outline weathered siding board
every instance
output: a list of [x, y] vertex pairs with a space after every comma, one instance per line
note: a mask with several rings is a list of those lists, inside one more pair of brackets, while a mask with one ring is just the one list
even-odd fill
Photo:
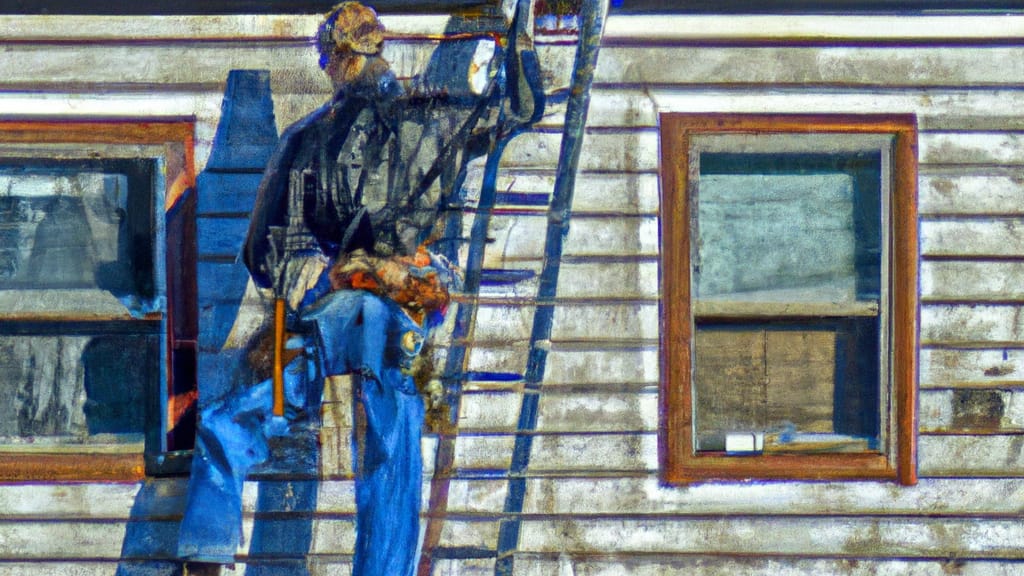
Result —
[[[903, 47], [898, 50], [888, 47], [675, 47], [668, 48], [612, 46], [602, 50], [595, 82], [608, 84], [687, 85], [753, 84], [775, 86], [812, 86], [832, 85], [849, 87], [902, 86], [974, 87], [1019, 86], [1024, 79], [1024, 48], [1018, 46], [1004, 47], [973, 46], [965, 47]], [[572, 55], [563, 50], [558, 54], [568, 60]], [[665, 66], [666, 61], [679, 62], [677, 66]]]
[[808, 516], [819, 514], [850, 516], [862, 515], [885, 516], [952, 516], [1011, 517], [1021, 513], [1024, 508], [1024, 480], [960, 479], [924, 479], [915, 487], [897, 487], [879, 482], [725, 483], [708, 483], [691, 486], [684, 490], [663, 486], [654, 475], [640, 478], [535, 478], [528, 481], [524, 513], [551, 516], [571, 515], [584, 518], [589, 515], [616, 516], [665, 515], [724, 515], [735, 514], [772, 516], [787, 515]]
[[[658, 470], [657, 439], [654, 432], [629, 433], [554, 434], [536, 434], [533, 441], [533, 455], [529, 471], [543, 475], [591, 475], [654, 473]], [[1024, 477], [1024, 435], [935, 435], [921, 434], [918, 443], [918, 464], [920, 477]], [[457, 445], [459, 469], [503, 468], [511, 454], [512, 436], [482, 436], [466, 435], [460, 437]]]
[[66, 518], [123, 519], [128, 517], [132, 501], [139, 487], [134, 484], [57, 484], [47, 485], [0, 485], [0, 520], [40, 518], [55, 519]]
[[652, 472], [657, 470], [657, 438], [655, 433], [609, 433], [585, 435], [574, 434], [538, 435], [533, 439], [533, 454], [529, 468], [530, 472], [580, 475], [635, 472]]
[[[659, 253], [658, 220], [654, 217], [579, 215], [573, 218], [570, 231], [564, 246], [563, 258], [614, 256], [630, 260], [654, 257]], [[484, 262], [486, 268], [502, 268], [506, 262], [510, 264], [524, 260], [536, 260], [542, 258], [544, 253], [544, 242], [547, 218], [539, 215], [516, 215], [496, 214], [492, 219], [489, 232], [490, 246]]]
[[15, 522], [5, 521], [0, 522], [0, 557], [8, 558], [49, 560], [56, 559], [72, 560], [85, 557], [97, 559], [117, 559], [120, 555], [122, 542], [125, 532], [125, 521], [109, 521], [69, 520], [58, 523], [23, 520]]
[[659, 359], [657, 343], [648, 346], [640, 347], [626, 347], [618, 349], [606, 346], [553, 347], [548, 357], [544, 382], [545, 386], [603, 383], [632, 383], [649, 384], [656, 387], [659, 380]]
[[116, 571], [116, 565], [114, 561], [102, 562], [91, 559], [87, 561], [64, 562], [48, 561], [35, 562], [13, 561], [0, 561], [0, 576], [21, 576], [26, 574], [41, 575], [82, 576], [108, 576]]
[[1024, 352], [1017, 350], [967, 350], [923, 349], [920, 355], [920, 387], [924, 389], [936, 387], [954, 387], [959, 388], [1017, 386], [1024, 385]]
[[[574, 390], [560, 390], [556, 389], [547, 389], [540, 393], [537, 432], [553, 432], [572, 433], [657, 431], [657, 394], [654, 390], [638, 393], [632, 390], [591, 391], [584, 394]], [[467, 394], [463, 397], [460, 409], [460, 428], [461, 432], [515, 433], [523, 391], [489, 391]]]
[[1024, 306], [1011, 304], [1001, 305], [969, 304], [953, 304], [951, 305], [923, 305], [921, 311], [921, 341], [926, 345], [936, 343], [954, 344], [963, 342], [974, 343], [1015, 343], [1024, 342]]
[[[611, 444], [595, 439], [607, 451], [612, 451], [616, 442], [630, 442], [624, 438], [639, 432], [655, 432], [657, 424], [655, 420], [657, 397], [655, 393], [590, 393], [585, 396], [574, 393], [560, 393], [556, 390], [542, 395], [536, 436], [540, 439], [547, 433], [562, 433], [539, 441], [550, 444], [563, 455], [574, 450], [570, 438], [584, 438], [589, 434], [604, 434], [610, 432], [627, 432]], [[923, 431], [950, 433], [965, 429], [990, 433], [1004, 432], [1019, 433], [1024, 425], [1024, 393], [1012, 390], [974, 390], [972, 395], [948, 390], [926, 391], [921, 394], [921, 426]], [[485, 394], [468, 394], [463, 403], [461, 453], [462, 468], [488, 468], [504, 462], [507, 451], [499, 450], [493, 456], [484, 456], [496, 446], [508, 446], [517, 419], [519, 392], [492, 392]], [[997, 404], [1002, 414], [992, 418], [987, 408]], [[949, 470], [951, 463], [939, 462], [936, 469]], [[997, 440], [979, 438], [979, 442], [991, 444]], [[983, 465], [972, 461], [967, 468]], [[939, 444], [946, 440], [935, 439]], [[964, 441], [952, 441], [958, 445]]]
[[1017, 520], [995, 520], [979, 523], [971, 519], [821, 518], [759, 518], [728, 517], [707, 519], [593, 520], [525, 520], [522, 527], [521, 550], [535, 552], [556, 552], [562, 550], [610, 554], [636, 552], [725, 554], [755, 556], [785, 555], [818, 557], [825, 556], [854, 556], [921, 558], [952, 557], [983, 558], [988, 557], [1020, 559], [1024, 552], [1019, 545], [1024, 525]]
[[919, 395], [919, 426], [922, 431], [935, 432], [954, 432], [968, 430], [978, 433], [1006, 433], [1019, 434], [1024, 433], [1024, 388], [1008, 389], [986, 389], [972, 388], [951, 390], [922, 390]]
[[[630, 215], [657, 215], [659, 201], [658, 178], [656, 173], [626, 173], [614, 174], [585, 172], [578, 174], [574, 201], [577, 206], [585, 206], [588, 214]], [[496, 189], [510, 193], [543, 195], [545, 199], [550, 196], [554, 186], [555, 172], [550, 166], [533, 169], [508, 166], [499, 174]], [[467, 176], [466, 186], [472, 191], [479, 188], [483, 174], [482, 167], [471, 167]], [[533, 207], [539, 214], [546, 208], [542, 205]]]
[[577, 576], [663, 576], [669, 574], [699, 574], [703, 576], [816, 576], [825, 575], [850, 576], [1018, 576], [1023, 568], [1020, 563], [953, 558], [939, 559], [881, 559], [868, 555], [838, 559], [783, 557], [737, 557], [698, 555], [645, 554], [632, 556], [619, 554], [584, 554], [553, 553], [549, 554], [523, 554], [517, 557], [517, 568], [532, 576], [563, 576], [570, 574]]
[[1024, 476], [1024, 435], [1000, 436], [971, 436], [967, 435], [955, 436], [937, 436], [921, 435], [919, 439], [918, 454], [920, 475], [924, 477], [1019, 477]]
[[958, 169], [947, 173], [937, 174], [923, 174], [919, 179], [919, 212], [923, 215], [978, 215], [991, 214], [1004, 216], [1024, 212], [1024, 176], [1019, 170], [1009, 169], [992, 170], [988, 173], [979, 174]]
[[926, 261], [921, 264], [920, 272], [921, 296], [925, 301], [990, 302], [1024, 301], [1024, 262], [1002, 261], [964, 261]]
[[[142, 83], [147, 90], [166, 85], [213, 89], [222, 85], [228, 69], [240, 68], [265, 69], [282, 72], [275, 80], [275, 89], [285, 93], [330, 93], [328, 79], [317, 66], [317, 59], [310, 43], [303, 39], [260, 41], [232, 45], [221, 42], [175, 42], [143, 44], [127, 41], [88, 45], [77, 43], [9, 43], [0, 62], [0, 70], [7, 84], [17, 89], [43, 86], [56, 90], [93, 91], [106, 84], [124, 87]], [[430, 43], [397, 41], [386, 43], [385, 54], [399, 76], [408, 76], [415, 70], [422, 70], [430, 56]]]
[[[974, 132], [922, 131], [919, 135], [919, 157], [922, 164], [980, 166], [998, 165], [1003, 166], [1024, 166], [1024, 133], [1009, 131], [978, 131]], [[591, 130], [586, 135], [580, 169], [585, 172], [594, 171], [619, 173], [624, 172], [655, 172], [658, 168], [658, 132], [652, 128]], [[560, 134], [540, 131], [525, 134], [511, 143], [503, 160], [512, 169], [554, 167], [559, 148]], [[585, 211], [585, 206], [576, 206]]]
[[920, 224], [921, 238], [921, 252], [923, 257], [977, 257], [994, 256], [1011, 257], [1019, 255], [1024, 247], [1024, 218], [1012, 216], [1003, 217], [947, 219], [939, 220], [922, 219]]
[[[646, 96], [654, 100], [657, 111], [688, 112], [807, 113], [914, 113], [918, 115], [919, 126], [926, 130], [1018, 130], [1024, 127], [1024, 121], [1017, 112], [1024, 103], [1024, 94], [1014, 88], [971, 88], [947, 87], [913, 88], [887, 86], [841, 89], [821, 89], [811, 86], [782, 90], [755, 85], [720, 88], [709, 86], [681, 86], [661, 85], [641, 91], [638, 87], [617, 86], [597, 87], [593, 101], [599, 104], [603, 93], [627, 93], [639, 100]], [[588, 124], [593, 127], [616, 126], [617, 115], [611, 114], [588, 117]], [[649, 115], [638, 116], [638, 126], [651, 127], [658, 125], [656, 111]], [[633, 108], [642, 109], [639, 103]]]

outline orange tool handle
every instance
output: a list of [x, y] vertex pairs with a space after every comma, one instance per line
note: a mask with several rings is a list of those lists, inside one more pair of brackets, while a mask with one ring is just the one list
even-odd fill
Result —
[[285, 299], [276, 299], [274, 310], [274, 350], [272, 384], [273, 388], [273, 416], [284, 416], [285, 410], [285, 397], [283, 371], [284, 338], [285, 332]]

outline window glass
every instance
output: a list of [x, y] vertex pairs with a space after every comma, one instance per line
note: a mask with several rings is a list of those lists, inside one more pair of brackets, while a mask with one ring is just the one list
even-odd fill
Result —
[[758, 449], [768, 451], [877, 451], [881, 440], [879, 359], [882, 355], [878, 321], [881, 274], [881, 216], [882, 186], [880, 150], [864, 152], [815, 153], [698, 153], [699, 175], [691, 194], [692, 272], [696, 329], [695, 395], [697, 450], [734, 450], [725, 441], [733, 434], [743, 438], [738, 450], [749, 449], [744, 440], [753, 433]]
[[152, 160], [64, 162], [6, 158], [0, 164], [0, 306], [7, 321], [0, 337], [0, 443], [13, 446], [140, 443], [144, 440], [147, 395], [156, 394], [161, 376], [159, 318], [165, 311], [154, 282], [154, 201]]

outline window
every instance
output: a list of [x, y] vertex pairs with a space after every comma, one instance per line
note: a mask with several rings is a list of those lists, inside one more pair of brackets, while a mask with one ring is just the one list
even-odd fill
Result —
[[192, 122], [9, 122], [0, 122], [0, 480], [65, 479], [71, 480], [126, 479], [142, 475], [149, 454], [151, 472], [166, 452], [190, 448], [194, 432], [195, 372], [195, 304], [192, 142]]
[[724, 479], [892, 479], [908, 485], [916, 482], [915, 427], [917, 310], [916, 129], [912, 116], [793, 116], [664, 114], [661, 118], [662, 144], [663, 424], [660, 437], [664, 478], [671, 483]]

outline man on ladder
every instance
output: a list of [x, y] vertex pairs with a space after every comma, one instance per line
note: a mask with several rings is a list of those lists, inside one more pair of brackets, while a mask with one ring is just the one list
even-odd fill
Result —
[[458, 194], [469, 160], [500, 148], [495, 144], [537, 120], [543, 109], [543, 94], [531, 38], [531, 2], [522, 0], [508, 6], [509, 34], [490, 41], [498, 57], [469, 72], [463, 92], [428, 86], [416, 80], [403, 87], [382, 57], [383, 29], [374, 11], [356, 2], [342, 2], [328, 13], [316, 36], [323, 67], [336, 89], [332, 100], [285, 131], [261, 181], [243, 255], [252, 279], [226, 347], [246, 348], [249, 361], [239, 369], [234, 390], [202, 411], [179, 541], [179, 557], [190, 562], [230, 564], [241, 538], [241, 487], [247, 472], [268, 457], [267, 439], [318, 417], [324, 378], [352, 373], [356, 400], [365, 416], [365, 430], [356, 455], [357, 538], [353, 570], [354, 576], [406, 576], [415, 573], [421, 491], [420, 437], [425, 409], [410, 372], [431, 329], [441, 322], [451, 290], [460, 287], [458, 271], [430, 248], [440, 239], [461, 234], [434, 226]]

